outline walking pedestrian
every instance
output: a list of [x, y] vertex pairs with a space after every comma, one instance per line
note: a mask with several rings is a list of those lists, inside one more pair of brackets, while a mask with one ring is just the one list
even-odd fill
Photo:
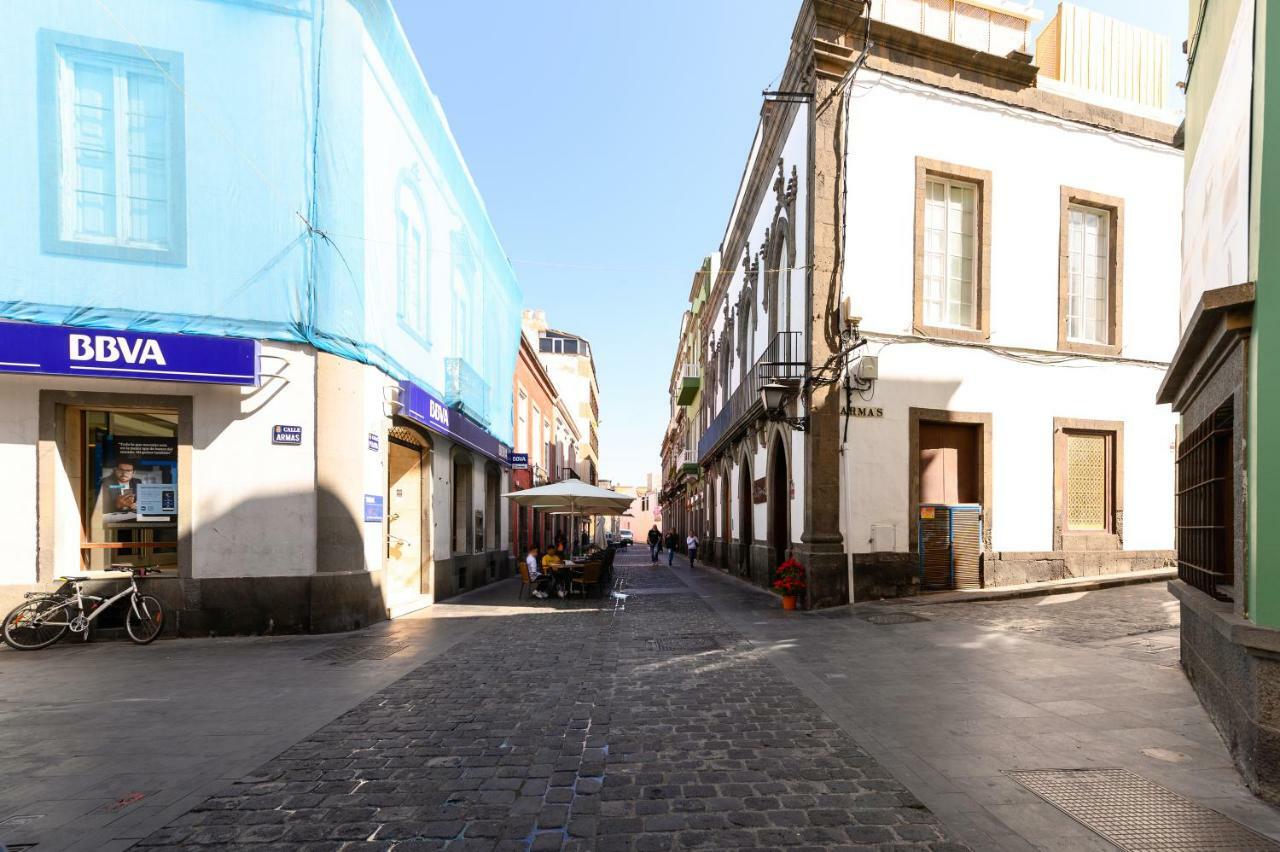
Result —
[[651, 554], [651, 563], [656, 564], [658, 560], [658, 556], [662, 543], [662, 537], [655, 523], [647, 536], [647, 540]]
[[686, 544], [689, 561], [691, 567], [694, 565], [699, 544], [699, 540], [695, 534], [691, 532], [686, 540]]
[[668, 551], [668, 564], [670, 568], [673, 564], [675, 550], [678, 545], [679, 538], [676, 532], [673, 530], [668, 533], [665, 541], [665, 545]]

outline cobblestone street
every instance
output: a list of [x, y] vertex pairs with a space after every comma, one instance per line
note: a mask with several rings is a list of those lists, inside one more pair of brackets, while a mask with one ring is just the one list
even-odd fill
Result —
[[676, 848], [732, 849], [791, 846], [955, 849], [929, 812], [740, 636], [725, 626], [667, 567], [650, 567], [635, 548], [618, 560], [631, 593], [623, 609], [595, 601], [554, 602], [560, 617], [499, 617], [476, 639], [417, 669], [144, 841], [145, 846], [300, 844], [312, 849], [414, 848], [658, 850]]
[[[0, 751], [0, 844], [37, 844], [38, 851], [156, 848], [630, 850], [780, 848], [1112, 850], [1113, 846], [1012, 779], [1010, 772], [1077, 768], [1127, 770], [1273, 837], [1280, 837], [1280, 814], [1248, 793], [1178, 665], [1174, 609], [1163, 583], [992, 602], [934, 603], [925, 597], [801, 613], [783, 613], [775, 596], [709, 568], [649, 566], [646, 550], [635, 548], [617, 560], [628, 585], [626, 600], [517, 600], [513, 581], [495, 585], [352, 635], [164, 641], [145, 649], [119, 643], [62, 644], [38, 654], [0, 653]], [[66, 700], [56, 708], [41, 698], [50, 689]]]

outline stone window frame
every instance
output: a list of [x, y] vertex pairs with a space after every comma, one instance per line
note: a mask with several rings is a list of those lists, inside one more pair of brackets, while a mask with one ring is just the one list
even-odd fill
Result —
[[[1119, 356], [1123, 347], [1123, 282], [1124, 198], [1063, 185], [1060, 190], [1058, 301], [1058, 347], [1060, 351], [1082, 354]], [[1072, 341], [1068, 339], [1069, 253], [1069, 213], [1072, 205], [1091, 208], [1107, 213], [1109, 220], [1109, 244], [1108, 326], [1109, 342], [1105, 344]]]
[[[1053, 423], [1053, 550], [1058, 551], [1117, 551], [1123, 549], [1124, 481], [1124, 422], [1055, 417]], [[1111, 456], [1108, 462], [1107, 472], [1112, 491], [1107, 531], [1101, 532], [1072, 532], [1066, 527], [1067, 432], [1083, 432], [1109, 435], [1111, 439]]]
[[910, 553], [918, 554], [918, 529], [920, 494], [920, 427], [922, 422], [980, 426], [981, 434], [978, 444], [980, 491], [983, 521], [983, 550], [990, 550], [994, 511], [993, 468], [993, 415], [989, 412], [965, 412], [942, 409], [909, 407], [908, 498], [908, 540]]
[[[993, 178], [991, 171], [917, 156], [915, 162], [914, 279], [913, 300], [913, 330], [923, 335], [969, 342], [987, 342], [990, 338], [992, 214]], [[932, 177], [974, 184], [978, 195], [977, 210], [977, 268], [975, 278], [975, 305], [976, 329], [966, 329], [927, 324], [924, 317], [924, 272], [926, 191], [927, 181]]]
[[57, 549], [60, 534], [55, 513], [63, 491], [58, 474], [66, 476], [72, 451], [66, 417], [70, 409], [88, 409], [118, 411], [174, 411], [178, 416], [177, 439], [178, 465], [177, 576], [184, 579], [192, 578], [192, 504], [194, 497], [192, 482], [194, 431], [194, 398], [189, 395], [172, 395], [107, 392], [85, 392], [41, 389], [39, 393], [37, 474], [37, 580], [41, 583], [51, 582], [62, 572], [57, 566]]

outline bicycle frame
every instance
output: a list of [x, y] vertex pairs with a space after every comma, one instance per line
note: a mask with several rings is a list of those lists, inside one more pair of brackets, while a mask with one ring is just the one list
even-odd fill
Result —
[[[139, 591], [136, 584], [136, 577], [130, 576], [129, 586], [117, 594], [109, 598], [93, 595], [87, 595], [82, 592], [82, 581], [71, 581], [75, 595], [66, 597], [58, 606], [56, 610], [64, 610], [70, 613], [70, 607], [74, 603], [77, 612], [77, 616], [85, 618], [85, 627], [115, 603], [126, 596], [137, 595]], [[39, 623], [51, 626], [65, 626], [73, 629], [74, 616], [65, 621], [51, 621], [41, 617]], [[97, 601], [101, 602], [92, 612], [85, 615], [84, 601]]]

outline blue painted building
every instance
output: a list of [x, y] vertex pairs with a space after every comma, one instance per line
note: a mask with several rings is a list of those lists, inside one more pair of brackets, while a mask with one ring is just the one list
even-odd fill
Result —
[[53, 0], [10, 6], [0, 37], [0, 159], [0, 234], [0, 465], [29, 486], [0, 495], [0, 603], [66, 575], [124, 564], [159, 566], [164, 574], [151, 582], [175, 611], [181, 632], [345, 629], [412, 609], [504, 576], [510, 571], [501, 526], [512, 418], [511, 391], [520, 324], [520, 289], [443, 114], [387, 0]]

